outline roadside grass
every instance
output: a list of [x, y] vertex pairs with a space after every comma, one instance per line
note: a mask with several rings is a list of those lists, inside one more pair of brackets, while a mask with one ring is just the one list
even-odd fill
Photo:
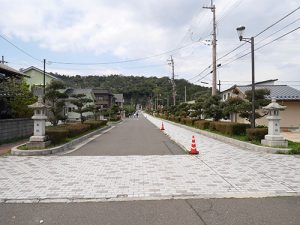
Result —
[[[208, 129], [202, 129], [205, 131], [217, 134], [223, 136], [235, 139], [241, 141], [251, 143], [257, 145], [261, 145], [260, 141], [256, 140], [252, 140], [250, 141], [246, 135], [230, 135]], [[193, 127], [200, 130], [203, 130], [198, 128], [193, 126]]]
[[300, 154], [300, 143], [298, 142], [288, 141], [288, 148], [292, 149], [286, 154]]

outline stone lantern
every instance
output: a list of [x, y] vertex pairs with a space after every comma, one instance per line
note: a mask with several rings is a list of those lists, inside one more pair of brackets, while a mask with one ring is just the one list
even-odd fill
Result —
[[26, 144], [28, 148], [44, 148], [50, 144], [50, 141], [48, 141], [46, 136], [45, 135], [45, 129], [47, 116], [46, 115], [47, 106], [43, 104], [43, 100], [41, 96], [38, 98], [38, 102], [28, 106], [28, 107], [33, 109], [35, 114], [31, 117], [34, 121], [34, 129], [33, 136], [31, 136], [29, 142]]
[[280, 110], [284, 110], [287, 106], [282, 106], [277, 103], [275, 98], [272, 98], [272, 102], [268, 105], [264, 107], [263, 108], [263, 109], [268, 111], [268, 117], [267, 115], [268, 123], [268, 133], [269, 134], [265, 135], [265, 139], [261, 140], [261, 144], [269, 146], [274, 147], [287, 147], [288, 143], [280, 133], [280, 122], [279, 124], [280, 119], [279, 112]]

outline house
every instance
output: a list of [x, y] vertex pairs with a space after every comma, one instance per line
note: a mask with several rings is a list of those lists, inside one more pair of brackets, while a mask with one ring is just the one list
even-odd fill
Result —
[[118, 104], [119, 107], [122, 108], [123, 108], [124, 98], [123, 94], [113, 94], [114, 100], [115, 98], [115, 103]]
[[93, 88], [92, 90], [92, 94], [94, 101], [95, 106], [98, 108], [102, 109], [106, 109], [111, 108], [114, 102], [114, 95], [109, 91], [111, 90], [97, 88]]
[[[30, 88], [34, 85], [35, 86], [43, 86], [44, 82], [44, 71], [40, 69], [33, 66], [30, 67], [25, 69], [23, 69], [20, 71], [28, 76], [28, 77], [25, 78], [26, 83], [29, 84]], [[59, 79], [52, 75], [46, 72], [45, 75], [45, 83], [46, 85], [50, 83], [53, 80], [59, 80]]]
[[19, 79], [24, 78], [28, 78], [28, 76], [22, 72], [21, 72], [10, 67], [2, 63], [0, 63], [0, 83], [1, 83], [9, 79], [13, 79], [14, 78]]
[[[68, 97], [65, 102], [64, 113], [64, 114], [67, 118], [68, 121], [79, 121], [80, 119], [80, 115], [73, 111], [77, 108], [76, 107], [72, 102], [73, 98], [72, 95], [83, 94], [88, 98], [92, 100], [92, 102], [86, 104], [95, 105], [98, 109], [102, 110], [109, 109], [114, 104], [115, 100], [114, 96], [109, 90], [96, 88], [90, 89], [81, 89], [69, 88], [67, 89], [60, 90], [60, 91], [67, 94], [69, 96]], [[83, 114], [83, 116], [88, 117], [92, 117], [94, 113], [90, 112], [87, 112]], [[119, 99], [117, 100], [122, 101], [121, 95], [122, 96], [124, 95], [122, 94], [118, 95]]]
[[[68, 96], [68, 97], [65, 101], [64, 112], [63, 112], [65, 117], [66, 116], [68, 121], [80, 121], [80, 114], [73, 111], [78, 108], [73, 103], [72, 105], [72, 100], [76, 99], [75, 98], [71, 96], [79, 94], [83, 94], [88, 98], [92, 100], [92, 102], [86, 104], [93, 104], [94, 100], [92, 94], [92, 89], [81, 89], [67, 88], [69, 89], [64, 89], [59, 91], [66, 93]], [[86, 117], [92, 117], [93, 115], [93, 113], [91, 112], [90, 112], [83, 113], [83, 116]]]
[[[279, 79], [274, 79], [255, 83], [255, 89], [266, 89], [270, 90], [270, 95], [266, 96], [267, 99], [276, 98], [276, 100], [280, 105], [287, 106], [285, 110], [280, 113], [281, 119], [280, 124], [281, 128], [296, 129], [300, 128], [300, 91], [287, 85], [276, 85], [275, 82]], [[245, 92], [252, 89], [251, 85], [235, 85], [230, 88], [220, 93], [223, 101], [225, 101], [229, 98], [239, 97], [243, 99], [246, 97]], [[248, 123], [248, 121], [244, 119], [239, 117], [235, 112], [230, 115], [230, 121], [235, 122]], [[256, 119], [256, 125], [267, 125], [268, 123], [266, 117], [262, 117], [264, 118]]]

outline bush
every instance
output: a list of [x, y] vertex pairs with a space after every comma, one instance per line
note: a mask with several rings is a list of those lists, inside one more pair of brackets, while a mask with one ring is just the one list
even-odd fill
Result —
[[202, 120], [198, 120], [194, 122], [195, 127], [199, 128], [200, 129], [209, 129], [210, 125], [210, 122], [212, 121]]
[[248, 140], [253, 141], [260, 141], [265, 138], [263, 137], [268, 134], [268, 128], [249, 128], [247, 129], [246, 130], [246, 135], [248, 139]]
[[46, 134], [51, 142], [53, 144], [57, 144], [65, 142], [68, 136], [68, 130], [63, 127], [48, 127], [50, 128], [46, 128]]
[[71, 138], [79, 135], [89, 130], [92, 127], [88, 124], [75, 123], [73, 124], [67, 124], [66, 128], [68, 131], [68, 137]]
[[86, 123], [84, 124], [88, 124], [89, 125], [91, 129], [95, 129], [100, 128], [106, 125], [107, 123], [107, 121], [101, 121], [89, 120], [84, 122]]
[[250, 126], [249, 124], [238, 123], [224, 122], [211, 122], [210, 126], [210, 130], [211, 129], [215, 130], [224, 134], [231, 135], [245, 135], [246, 133], [246, 129], [251, 127]]
[[176, 122], [180, 123], [181, 121], [181, 117], [177, 116], [175, 116], [174, 121], [175, 122]]
[[216, 130], [216, 125], [215, 124], [216, 122], [211, 121], [209, 124], [209, 130], [214, 131]]
[[[117, 115], [115, 116], [113, 116], [109, 118], [109, 121], [117, 121], [121, 120], [121, 116]], [[161, 116], [156, 116], [159, 117]]]
[[246, 129], [250, 128], [251, 126], [250, 124], [238, 123], [233, 123], [232, 126], [232, 134], [235, 135], [245, 135], [246, 133]]

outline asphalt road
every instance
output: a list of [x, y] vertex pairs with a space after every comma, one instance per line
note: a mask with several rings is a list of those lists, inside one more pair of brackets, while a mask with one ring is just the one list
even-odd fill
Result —
[[0, 225], [32, 225], [36, 224], [59, 225], [141, 225], [289, 225], [300, 225], [300, 197], [280, 197], [278, 198], [244, 199], [206, 199], [174, 200], [148, 201], [111, 202], [101, 203], [60, 203], [20, 204], [0, 204]]
[[121, 124], [116, 124], [114, 128], [98, 137], [82, 147], [75, 151], [66, 155], [81, 156], [93, 156], [97, 155], [110, 156], [139, 155], [171, 155], [186, 154], [182, 148], [172, 141], [162, 132], [152, 124], [142, 115], [138, 118], [131, 118], [124, 120]]

